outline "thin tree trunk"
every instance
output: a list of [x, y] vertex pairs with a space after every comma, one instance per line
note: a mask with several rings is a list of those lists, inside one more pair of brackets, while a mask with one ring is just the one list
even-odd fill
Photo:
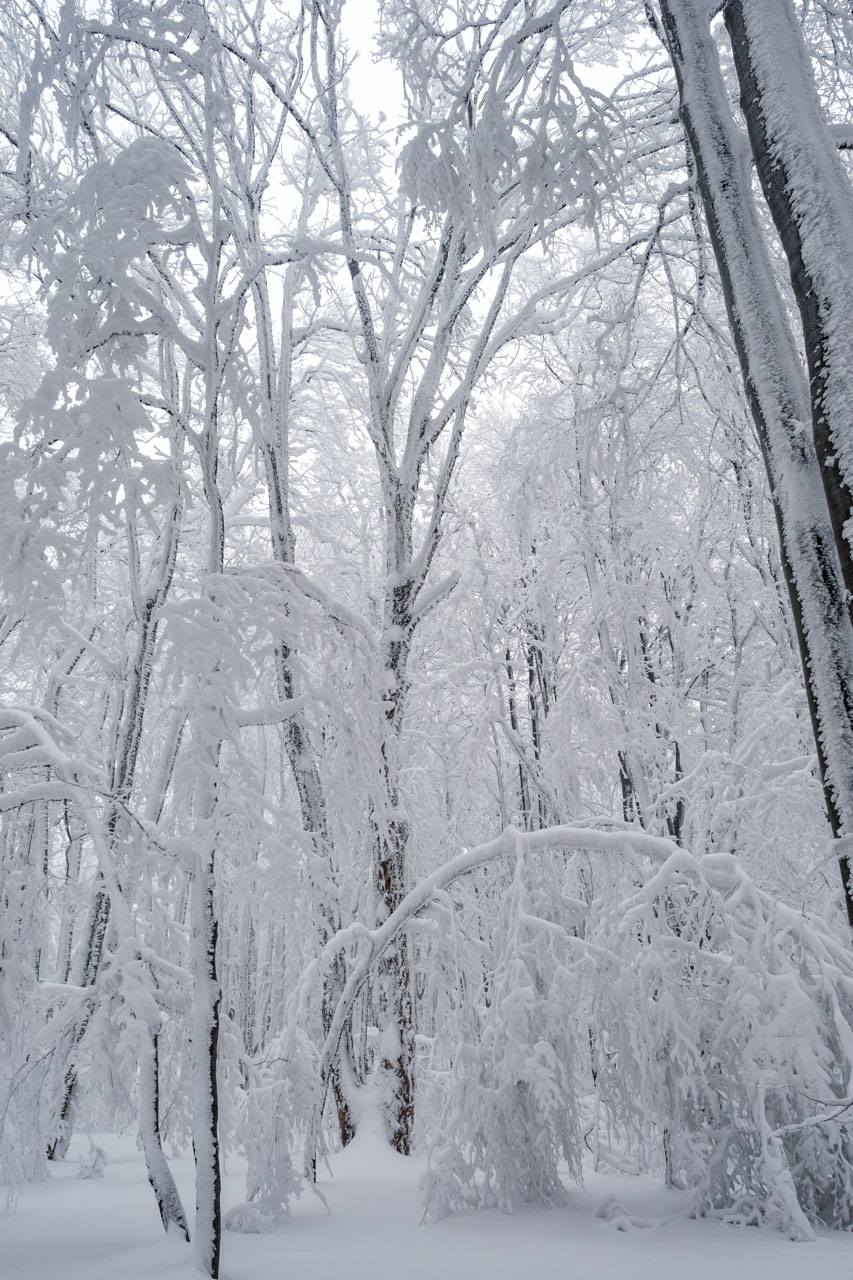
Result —
[[[303, 717], [296, 711], [284, 725], [285, 748], [299, 797], [303, 828], [313, 841], [314, 849], [310, 861], [310, 876], [315, 907], [319, 944], [321, 949], [340, 928], [340, 920], [337, 908], [337, 893], [333, 878], [331, 845], [321, 780]], [[345, 1147], [355, 1135], [354, 1119], [344, 1084], [340, 1054], [332, 1065], [329, 1081], [320, 1082], [323, 1090], [331, 1084], [341, 1142]], [[321, 1023], [324, 1039], [328, 1034], [336, 1007], [346, 981], [345, 956], [338, 954], [325, 978], [321, 1003]], [[288, 650], [283, 645], [279, 655], [279, 680], [282, 698], [286, 700], [294, 697]], [[343, 1038], [341, 1052], [346, 1053], [347, 1039]], [[314, 1167], [314, 1155], [309, 1155], [312, 1171]]]
[[[124, 700], [124, 731], [120, 736], [113, 767], [113, 793], [125, 803], [130, 797], [139, 752], [158, 625], [157, 615], [170, 587], [176, 557], [179, 508], [176, 503], [160, 563], [156, 585], [139, 611], [140, 632], [132, 665], [129, 687]], [[189, 1240], [185, 1213], [160, 1142], [159, 1123], [151, 1114], [152, 1097], [157, 1097], [159, 1085], [150, 1079], [152, 1058], [156, 1075], [156, 1035], [144, 1027], [141, 1031], [139, 1120], [149, 1178], [165, 1230], [173, 1221]], [[89, 923], [81, 986], [94, 987], [101, 967], [111, 912], [111, 898], [105, 887], [97, 891]], [[78, 1074], [73, 1062], [65, 1072], [57, 1135], [47, 1150], [50, 1160], [64, 1159], [72, 1134]], [[118, 846], [120, 809], [112, 805], [106, 820], [107, 840], [110, 856], [113, 860]], [[82, 1020], [74, 1035], [73, 1048], [77, 1048], [85, 1035], [91, 1014]]]
[[190, 1238], [185, 1212], [173, 1176], [163, 1153], [160, 1130], [159, 1089], [159, 1042], [156, 1033], [141, 1037], [140, 1054], [140, 1085], [139, 1124], [149, 1181], [155, 1196], [164, 1230], [168, 1233], [171, 1224], [175, 1225], [188, 1242]]
[[72, 893], [78, 891], [81, 864], [83, 833], [82, 829], [77, 832], [72, 831], [72, 821], [66, 801], [65, 812], [65, 824], [68, 841], [65, 858], [64, 894], [57, 947], [56, 980], [64, 984], [70, 980], [74, 937], [74, 926], [72, 905], [70, 900]]
[[[100, 967], [110, 915], [110, 899], [105, 890], [99, 889], [92, 904], [80, 985], [89, 988], [94, 986]], [[59, 1110], [57, 1132], [48, 1149], [48, 1158], [53, 1161], [62, 1160], [66, 1157], [74, 1127], [75, 1095], [78, 1085], [78, 1073], [73, 1062], [67, 1067], [63, 1081], [63, 1094]], [[87, 1030], [91, 1016], [88, 1012], [74, 1032], [72, 1044], [72, 1053], [77, 1049]]]
[[[508, 705], [510, 725], [520, 745], [520, 729], [518, 713], [516, 683], [510, 647], [508, 643], [505, 652], [505, 663], [508, 685]], [[519, 786], [519, 799], [523, 825], [526, 830], [531, 829], [531, 811], [527, 773], [523, 761], [519, 758], [517, 766]]]
[[[149, 1179], [165, 1230], [173, 1222], [189, 1240], [184, 1209], [161, 1145], [159, 1121], [159, 1096], [157, 1032], [145, 1022], [137, 1024], [140, 1048], [139, 1122]], [[96, 899], [84, 972], [84, 988], [94, 984], [102, 954], [108, 921], [111, 917], [120, 943], [130, 942], [134, 936], [132, 916], [119, 884], [115, 868], [115, 829], [100, 831], [93, 801], [81, 790], [80, 801], [83, 818], [98, 857], [103, 888]], [[66, 1073], [58, 1136], [51, 1148], [52, 1158], [58, 1158], [67, 1151], [74, 1111], [77, 1075], [72, 1063]], [[74, 1033], [73, 1048], [80, 1044], [91, 1015], [91, 1009]]]
[[194, 861], [191, 910], [194, 993], [192, 1030], [194, 1090], [193, 1095], [193, 1146], [196, 1175], [195, 1253], [200, 1269], [215, 1280], [219, 1274], [221, 1235], [221, 1179], [218, 1131], [218, 1057], [220, 997], [216, 958], [218, 927], [214, 896], [215, 805], [212, 801], [202, 809], [200, 824], [207, 828]]
[[[289, 413], [292, 382], [292, 344], [296, 288], [294, 267], [286, 273], [282, 300], [280, 349], [277, 362], [274, 353], [272, 316], [266, 277], [260, 277], [254, 291], [266, 413], [265, 431], [259, 434], [267, 484], [272, 549], [275, 560], [282, 565], [296, 565], [296, 539], [290, 515], [289, 440]], [[315, 845], [310, 861], [310, 876], [320, 949], [341, 927], [324, 791], [308, 727], [302, 713], [296, 709], [284, 723], [285, 748], [299, 800], [303, 828]], [[329, 1081], [320, 1081], [323, 1094], [331, 1083], [341, 1143], [346, 1146], [355, 1135], [354, 1119], [344, 1084], [340, 1055], [332, 1065]], [[325, 977], [321, 1006], [322, 1033], [325, 1039], [346, 980], [345, 957], [339, 954]], [[294, 700], [296, 693], [291, 650], [284, 643], [278, 647], [275, 660], [279, 697], [284, 701]], [[307, 234], [310, 183], [307, 179], [297, 234]], [[256, 245], [263, 242], [258, 224], [254, 220], [250, 229]], [[316, 1172], [316, 1153], [306, 1153], [310, 1176]], [[340, 1052], [346, 1056], [350, 1037], [344, 1036]], [[323, 868], [325, 883], [318, 883], [317, 868]]]
[[[642, 769], [634, 758], [634, 752], [629, 749], [630, 733], [626, 717], [625, 698], [620, 677], [623, 664], [614, 647], [607, 621], [601, 614], [601, 589], [592, 532], [584, 539], [583, 556], [585, 574], [589, 588], [591, 605], [595, 615], [595, 626], [604, 665], [609, 697], [618, 717], [623, 731], [625, 745], [617, 749], [620, 794], [623, 817], [627, 823], [638, 822], [645, 827], [651, 804], [645, 786]], [[585, 513], [590, 510], [589, 486], [590, 480], [585, 459], [578, 456], [577, 461], [579, 488], [582, 509]]]

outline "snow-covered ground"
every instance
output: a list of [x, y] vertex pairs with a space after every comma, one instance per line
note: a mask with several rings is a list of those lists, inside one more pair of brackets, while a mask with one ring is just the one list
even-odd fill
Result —
[[[417, 1184], [424, 1162], [405, 1159], [388, 1150], [368, 1125], [348, 1150], [334, 1158], [320, 1185], [331, 1212], [310, 1191], [302, 1196], [290, 1218], [265, 1235], [224, 1234], [222, 1280], [481, 1280], [747, 1280], [853, 1280], [853, 1235], [824, 1232], [815, 1244], [793, 1244], [774, 1233], [688, 1219], [686, 1196], [666, 1190], [654, 1179], [589, 1174], [584, 1191], [574, 1191], [567, 1212], [530, 1207], [511, 1217], [496, 1211], [465, 1214], [422, 1226]], [[109, 1158], [103, 1180], [79, 1180], [77, 1157], [89, 1150], [85, 1139], [75, 1138], [67, 1162], [57, 1166], [49, 1182], [32, 1187], [0, 1222], [0, 1276], [5, 1280], [183, 1280], [197, 1275], [183, 1241], [163, 1237], [141, 1159], [131, 1138], [97, 1137]], [[227, 1207], [243, 1200], [243, 1182], [238, 1169], [227, 1166], [224, 1202]], [[191, 1204], [192, 1162], [187, 1156], [172, 1162], [185, 1203]], [[628, 1213], [606, 1219], [595, 1212], [612, 1195]]]

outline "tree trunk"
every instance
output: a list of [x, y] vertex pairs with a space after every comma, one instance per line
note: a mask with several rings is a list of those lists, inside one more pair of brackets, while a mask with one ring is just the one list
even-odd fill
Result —
[[[282, 335], [278, 361], [275, 355], [268, 283], [261, 277], [254, 288], [266, 415], [258, 434], [266, 476], [273, 558], [281, 565], [296, 565], [296, 538], [290, 514], [289, 439], [289, 415], [292, 386], [292, 349], [296, 286], [294, 268], [286, 272], [282, 308]], [[284, 723], [285, 749], [298, 795], [303, 829], [313, 840], [310, 877], [319, 944], [322, 949], [341, 924], [324, 790], [308, 727], [303, 713], [296, 709]], [[331, 1067], [329, 1080], [320, 1082], [323, 1093], [331, 1083], [341, 1143], [345, 1147], [355, 1135], [354, 1120], [344, 1084], [340, 1053]], [[322, 1033], [325, 1040], [346, 980], [345, 957], [339, 953], [325, 978], [321, 1006]], [[275, 661], [279, 697], [286, 702], [297, 697], [291, 649], [284, 643], [277, 648]], [[306, 234], [310, 202], [306, 191], [299, 219], [299, 233]], [[251, 229], [255, 244], [262, 243], [257, 211]], [[314, 1151], [306, 1153], [310, 1176], [317, 1170]], [[348, 1055], [349, 1036], [341, 1041], [341, 1054]]]
[[190, 1238], [186, 1215], [173, 1176], [164, 1155], [161, 1142], [159, 1104], [159, 1048], [157, 1034], [145, 1035], [141, 1038], [140, 1057], [140, 1097], [139, 1116], [140, 1134], [146, 1161], [149, 1182], [154, 1193], [164, 1230], [168, 1233], [171, 1224], [175, 1225], [188, 1242]]
[[791, 0], [727, 0], [724, 11], [740, 87], [740, 99], [761, 186], [783, 247], [800, 316], [810, 379], [811, 415], [814, 440], [849, 603], [853, 610], [853, 531], [848, 524], [853, 510], [853, 228], [853, 194], [825, 120], [814, 81], [810, 60]]
[[[505, 666], [508, 684], [508, 709], [511, 730], [515, 736], [520, 748], [521, 740], [516, 685], [515, 677], [510, 647], [508, 643], [505, 650]], [[517, 765], [519, 788], [519, 804], [525, 831], [531, 829], [531, 809], [527, 773], [524, 761], [520, 757]]]
[[[384, 721], [384, 739], [381, 746], [384, 813], [378, 814], [375, 848], [374, 877], [380, 922], [392, 914], [406, 895], [406, 867], [409, 825], [400, 803], [398, 754], [408, 682], [407, 668], [414, 625], [410, 609], [410, 584], [402, 583], [389, 591], [389, 637], [383, 645], [389, 685]], [[411, 1154], [414, 1114], [415, 1058], [414, 1008], [407, 934], [402, 930], [382, 958], [379, 969], [380, 986], [381, 1040], [379, 1047], [379, 1081], [389, 1140], [396, 1150], [405, 1155]], [[407, 563], [408, 555], [398, 556], [397, 563]]]
[[[783, 566], [797, 633], [829, 822], [835, 837], [853, 836], [853, 634], [836, 546], [815, 449], [808, 430], [811, 403], [798, 352], [773, 273], [771, 260], [752, 194], [750, 169], [728, 101], [709, 24], [709, 6], [696, 0], [660, 0], [664, 31], [679, 87], [682, 121], [694, 156], [697, 177], [749, 404], [766, 465], [779, 532]], [[848, 919], [853, 925], [853, 898], [845, 846], [838, 851]]]
[[[177, 499], [172, 508], [157, 568], [141, 599], [138, 586], [132, 598], [138, 630], [137, 643], [126, 674], [127, 686], [121, 696], [121, 720], [111, 764], [112, 793], [120, 803], [111, 805], [105, 821], [111, 860], [115, 858], [119, 843], [121, 815], [120, 804], [128, 802], [132, 792], [146, 711], [161, 609], [170, 589], [177, 555], [181, 508]], [[90, 917], [81, 982], [84, 987], [93, 987], [100, 971], [111, 910], [110, 896], [100, 882]], [[64, 1158], [71, 1138], [74, 1109], [74, 1095], [78, 1085], [77, 1071], [72, 1063], [65, 1074], [57, 1135], [47, 1151], [51, 1160]], [[87, 1029], [90, 1014], [86, 1015], [75, 1035], [74, 1048], [78, 1046]], [[136, 562], [133, 581], [139, 583], [139, 566]], [[130, 542], [135, 546], [135, 535]]]
[[[285, 722], [284, 731], [286, 751], [299, 797], [302, 825], [314, 844], [309, 875], [316, 916], [319, 946], [323, 948], [340, 927], [336, 887], [333, 880], [332, 853], [322, 783], [303, 716], [297, 711]], [[344, 1084], [340, 1053], [332, 1065], [329, 1080], [322, 1082], [323, 1089], [331, 1086], [342, 1145], [346, 1146], [355, 1135], [354, 1120]], [[328, 1035], [336, 1006], [346, 983], [346, 966], [343, 954], [338, 954], [325, 978], [321, 1006], [321, 1019], [323, 1038]], [[282, 698], [286, 700], [295, 697], [288, 652], [283, 646], [279, 655], [279, 681]], [[346, 1053], [347, 1039], [343, 1038], [340, 1052]], [[314, 1154], [309, 1154], [312, 1171], [314, 1167]]]
[[[403, 1155], [411, 1154], [414, 1108], [415, 1032], [408, 940], [405, 931], [400, 931], [382, 959], [379, 966], [381, 1011], [383, 1022], [379, 1054], [380, 1089], [390, 1143]], [[385, 833], [379, 838], [376, 871], [378, 895], [387, 919], [405, 898], [405, 857], [409, 825], [399, 815], [392, 818]], [[396, 794], [391, 802], [396, 807]]]
[[[99, 889], [94, 900], [88, 928], [86, 948], [80, 984], [88, 989], [93, 986], [99, 972], [110, 914], [110, 899], [104, 889]], [[67, 1067], [63, 1081], [63, 1095], [59, 1110], [57, 1133], [48, 1148], [48, 1159], [53, 1160], [62, 1160], [66, 1157], [73, 1131], [74, 1101], [78, 1083], [78, 1073], [73, 1063]], [[73, 1033], [73, 1050], [77, 1049], [88, 1027], [91, 1016], [88, 1012]]]
[[[196, 1173], [195, 1253], [200, 1269], [215, 1280], [219, 1274], [221, 1234], [221, 1179], [218, 1134], [218, 1057], [220, 990], [217, 974], [216, 953], [218, 929], [214, 898], [214, 847], [212, 837], [204, 840], [205, 847], [196, 855], [192, 891], [192, 940], [194, 979], [194, 1000], [192, 1030], [194, 1088], [193, 1123], [193, 1145]], [[214, 821], [211, 813], [206, 823]]]
[[[206, 744], [204, 763], [198, 774], [192, 812], [194, 843], [190, 896], [191, 946], [191, 967], [193, 975], [193, 1004], [190, 1027], [193, 1093], [192, 1122], [196, 1201], [194, 1251], [198, 1267], [214, 1280], [219, 1276], [221, 1233], [221, 1178], [218, 1132], [218, 1058], [221, 995], [217, 962], [218, 924], [215, 897], [215, 874], [218, 833], [218, 781], [222, 743], [214, 737]], [[198, 703], [205, 702], [205, 688], [199, 690]]]

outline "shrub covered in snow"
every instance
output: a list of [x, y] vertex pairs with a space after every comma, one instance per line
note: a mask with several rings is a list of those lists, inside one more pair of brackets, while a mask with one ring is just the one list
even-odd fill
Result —
[[[592, 1095], [594, 1122], [586, 1128], [593, 1147], [609, 1143], [636, 1156], [639, 1164], [662, 1163], [670, 1181], [695, 1189], [695, 1211], [745, 1223], [768, 1222], [795, 1239], [812, 1238], [814, 1224], [849, 1228], [853, 1222], [853, 1149], [849, 1129], [853, 1059], [853, 956], [825, 922], [777, 902], [755, 888], [735, 856], [719, 854], [700, 858], [660, 841], [663, 858], [636, 851], [628, 833], [613, 834], [606, 855], [577, 849], [568, 862], [560, 899], [570, 905], [561, 922], [530, 910], [537, 886], [552, 871], [520, 858], [493, 947], [479, 967], [480, 986], [471, 992], [472, 963], [462, 1005], [455, 973], [448, 966], [444, 1029], [434, 1038], [430, 1070], [445, 1101], [432, 1143], [425, 1188], [427, 1213], [434, 1216], [466, 1206], [497, 1204], [509, 1210], [524, 1201], [560, 1202], [559, 1160], [576, 1177], [580, 1166], [583, 1095]], [[572, 917], [572, 890], [587, 898], [581, 921]]]

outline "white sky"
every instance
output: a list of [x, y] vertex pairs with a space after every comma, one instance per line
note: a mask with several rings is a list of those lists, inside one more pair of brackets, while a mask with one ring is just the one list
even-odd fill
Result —
[[375, 118], [381, 111], [392, 121], [402, 116], [402, 97], [399, 73], [390, 63], [375, 61], [374, 45], [378, 12], [378, 0], [345, 0], [342, 17], [343, 32], [351, 55], [357, 55], [349, 77], [353, 102], [358, 110]]

